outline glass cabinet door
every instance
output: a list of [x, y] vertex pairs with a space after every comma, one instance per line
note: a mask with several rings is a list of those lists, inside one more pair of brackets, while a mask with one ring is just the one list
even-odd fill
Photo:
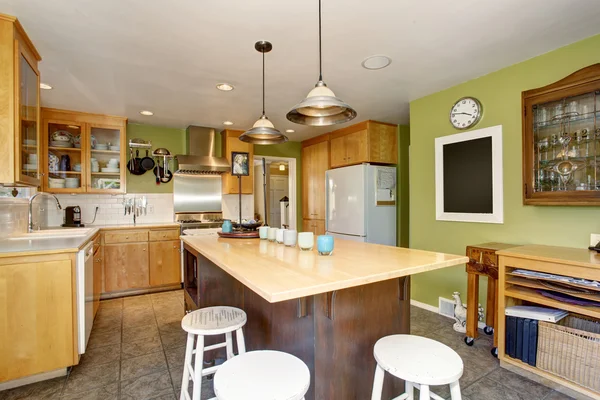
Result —
[[88, 149], [90, 153], [89, 164], [89, 191], [99, 193], [124, 193], [124, 183], [126, 166], [122, 155], [124, 150], [121, 146], [125, 139], [125, 131], [121, 127], [117, 127], [94, 125], [90, 125], [89, 134]]
[[80, 123], [67, 121], [45, 120], [47, 139], [47, 152], [48, 174], [44, 178], [44, 187], [48, 192], [63, 193], [75, 193], [85, 191], [85, 154], [82, 150], [82, 146], [85, 146], [85, 138], [82, 134], [84, 126]]
[[533, 129], [534, 171], [532, 184], [535, 192], [596, 191], [600, 191], [600, 171], [598, 163], [600, 159], [600, 90], [571, 97], [566, 97], [557, 101], [533, 105]]
[[19, 54], [19, 125], [19, 143], [21, 150], [18, 156], [20, 175], [20, 181], [27, 183], [34, 184], [38, 183], [40, 168], [38, 134], [39, 124], [39, 78], [37, 70], [33, 68], [22, 54]]

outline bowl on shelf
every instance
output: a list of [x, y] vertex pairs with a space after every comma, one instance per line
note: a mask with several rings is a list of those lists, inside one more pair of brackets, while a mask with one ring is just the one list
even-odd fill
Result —
[[52, 141], [57, 142], [61, 142], [72, 143], [73, 137], [71, 133], [67, 131], [63, 130], [57, 130], [52, 134], [51, 139]]
[[80, 186], [80, 179], [78, 178], [66, 178], [65, 181], [65, 187], [68, 188], [79, 188]]
[[70, 142], [60, 141], [50, 141], [50, 146], [53, 147], [72, 148], [73, 146], [74, 145]]
[[108, 145], [106, 144], [102, 144], [98, 143], [97, 145], [96, 143], [95, 150], [108, 150]]
[[101, 172], [108, 173], [120, 173], [120, 168], [103, 167], [102, 169], [101, 167]]

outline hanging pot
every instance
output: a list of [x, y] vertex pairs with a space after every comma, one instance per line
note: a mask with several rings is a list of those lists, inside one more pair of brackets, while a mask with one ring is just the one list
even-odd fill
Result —
[[144, 170], [144, 172], [147, 171], [151, 170], [154, 168], [155, 164], [154, 159], [150, 157], [149, 156], [149, 152], [150, 151], [146, 150], [146, 155], [145, 157], [141, 159], [141, 166]]
[[[138, 157], [133, 158], [133, 151], [134, 150], [130, 149], [130, 160], [128, 164], [128, 169], [131, 174], [136, 175], [141, 175], [145, 173], [147, 171], [142, 168], [141, 163], [141, 159]], [[136, 155], [139, 156], [139, 150], [136, 150]]]

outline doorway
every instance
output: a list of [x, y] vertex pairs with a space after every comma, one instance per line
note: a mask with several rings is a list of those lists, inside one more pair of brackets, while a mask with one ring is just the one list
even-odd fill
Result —
[[[289, 229], [297, 229], [296, 178], [296, 159], [292, 158], [261, 156], [255, 156], [253, 163], [255, 180], [254, 181], [254, 208], [255, 218], [265, 221], [264, 217], [265, 213], [265, 188], [264, 184], [266, 180], [266, 222], [269, 226], [278, 227], [285, 227]], [[263, 157], [265, 160], [265, 172], [263, 180]]]

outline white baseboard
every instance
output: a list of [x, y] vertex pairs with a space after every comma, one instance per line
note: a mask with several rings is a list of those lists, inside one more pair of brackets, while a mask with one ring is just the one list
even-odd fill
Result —
[[0, 383], [0, 391], [6, 390], [30, 384], [59, 377], [67, 375], [67, 368], [64, 368], [52, 371], [38, 374]]
[[[439, 308], [428, 304], [417, 301], [418, 300], [410, 299], [410, 304], [416, 307], [430, 311], [442, 316], [446, 317], [449, 319], [453, 320], [452, 318], [448, 317], [445, 315], [439, 313]], [[486, 325], [483, 321], [478, 321], [478, 328], [480, 329], [484, 329]]]

